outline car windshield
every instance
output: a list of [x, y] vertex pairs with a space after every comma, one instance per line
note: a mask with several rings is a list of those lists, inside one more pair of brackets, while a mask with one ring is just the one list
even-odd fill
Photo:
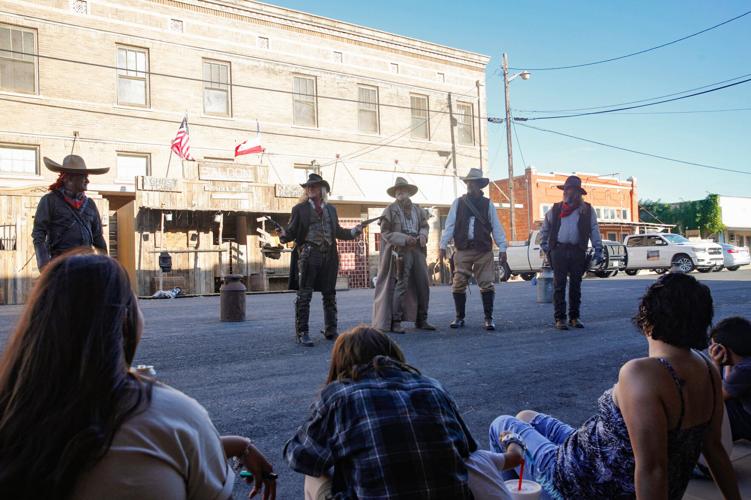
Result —
[[663, 238], [664, 238], [671, 243], [686, 243], [690, 241], [684, 237], [680, 235], [674, 234], [662, 234]]

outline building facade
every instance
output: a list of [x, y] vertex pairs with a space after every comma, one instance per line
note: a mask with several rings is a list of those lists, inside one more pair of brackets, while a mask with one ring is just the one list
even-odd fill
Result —
[[718, 241], [744, 247], [751, 247], [751, 197], [736, 197], [720, 195], [718, 200], [721, 210], [722, 222], [725, 228], [721, 234], [717, 235]]
[[[89, 189], [109, 205], [104, 215], [113, 252], [130, 271], [139, 295], [153, 294], [159, 278], [193, 293], [213, 293], [220, 277], [230, 271], [244, 274], [249, 285], [262, 275], [263, 289], [284, 281], [286, 256], [271, 262], [262, 255], [261, 216], [271, 215], [283, 224], [309, 172], [318, 172], [332, 184], [331, 199], [348, 225], [378, 213], [389, 201], [386, 190], [399, 174], [421, 188], [414, 199], [440, 217], [463, 187], [457, 178], [487, 159], [484, 80], [486, 56], [257, 2], [240, 0], [7, 0], [0, 6], [0, 109], [5, 119], [0, 135], [0, 196], [38, 196], [55, 178], [40, 162], [44, 155], [59, 161], [70, 152], [82, 155], [90, 166], [110, 166], [108, 175], [92, 177]], [[361, 245], [344, 247], [343, 272], [353, 286], [367, 284], [378, 257], [375, 224]], [[25, 203], [23, 213], [0, 212], [0, 227], [18, 239], [29, 239], [35, 203]], [[193, 161], [182, 161], [170, 152], [170, 145], [184, 116], [188, 119]], [[0, 267], [7, 287], [20, 287], [38, 271], [32, 266]], [[233, 158], [236, 144], [255, 135], [259, 128], [265, 153]], [[175, 269], [169, 276], [158, 275], [157, 256], [170, 249]], [[31, 255], [13, 255], [2, 245], [0, 259], [16, 262]]]

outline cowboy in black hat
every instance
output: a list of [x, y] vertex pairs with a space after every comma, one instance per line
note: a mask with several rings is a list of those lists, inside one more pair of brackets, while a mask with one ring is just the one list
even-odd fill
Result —
[[467, 184], [467, 194], [454, 201], [448, 215], [440, 244], [440, 260], [445, 259], [448, 242], [453, 238], [456, 248], [454, 256], [455, 271], [453, 277], [452, 289], [456, 312], [456, 319], [450, 324], [450, 328], [459, 328], [465, 325], [466, 292], [469, 278], [474, 275], [480, 288], [484, 312], [484, 329], [495, 330], [493, 315], [495, 291], [493, 282], [495, 275], [492, 245], [493, 239], [499, 249], [499, 261], [502, 265], [506, 260], [507, 243], [504, 231], [499, 221], [496, 209], [487, 197], [483, 197], [483, 190], [489, 183], [489, 178], [483, 177], [481, 169], [472, 168], [466, 177], [460, 178]]
[[296, 309], [296, 338], [298, 343], [309, 347], [314, 345], [309, 335], [308, 326], [311, 299], [314, 291], [321, 291], [323, 300], [325, 329], [323, 333], [326, 339], [333, 340], [338, 336], [337, 328], [336, 285], [339, 263], [336, 240], [353, 240], [361, 234], [362, 228], [360, 224], [351, 229], [341, 228], [335, 207], [327, 203], [330, 186], [319, 174], [311, 173], [306, 183], [301, 185], [305, 191], [300, 203], [293, 207], [289, 224], [280, 234], [280, 240], [283, 244], [294, 240], [296, 247], [291, 259], [289, 282], [289, 289], [297, 290]]
[[394, 186], [387, 189], [387, 194], [396, 200], [384, 209], [381, 221], [381, 253], [373, 307], [372, 325], [379, 330], [403, 334], [402, 321], [414, 321], [417, 329], [429, 331], [436, 329], [427, 322], [429, 295], [429, 273], [426, 261], [426, 256], [429, 227], [427, 213], [410, 199], [419, 189], [401, 177], [397, 177]]
[[[573, 175], [568, 177], [564, 184], [557, 187], [563, 191], [563, 201], [555, 204], [546, 214], [541, 232], [541, 248], [547, 254], [554, 273], [554, 281], [555, 327], [561, 331], [571, 328], [583, 328], [580, 318], [581, 286], [582, 278], [586, 270], [586, 253], [590, 239], [595, 250], [595, 262], [601, 263], [603, 247], [595, 210], [582, 197], [588, 193], [582, 187], [582, 180], [578, 177]], [[567, 322], [565, 294], [567, 279], [569, 280], [569, 305]]]
[[64, 158], [62, 165], [44, 156], [43, 160], [48, 169], [59, 174], [56, 182], [49, 187], [49, 192], [40, 199], [34, 220], [32, 235], [38, 266], [40, 270], [53, 258], [77, 247], [93, 247], [107, 254], [107, 246], [103, 236], [101, 220], [97, 207], [84, 193], [89, 183], [88, 176], [107, 173], [110, 168], [88, 168], [82, 157], [75, 155], [69, 155]]

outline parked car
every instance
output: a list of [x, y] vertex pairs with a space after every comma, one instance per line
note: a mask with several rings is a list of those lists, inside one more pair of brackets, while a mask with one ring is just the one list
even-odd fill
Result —
[[731, 271], [737, 271], [741, 266], [751, 264], [751, 255], [748, 248], [735, 246], [730, 244], [720, 244], [723, 251], [724, 263], [724, 267]]
[[[523, 244], [511, 244], [507, 250], [507, 261], [505, 265], [497, 266], [499, 281], [507, 281], [511, 276], [519, 275], [525, 280], [530, 281], [542, 268], [545, 257], [540, 245], [541, 239], [541, 234], [539, 230], [531, 231], [529, 238]], [[619, 271], [625, 269], [627, 256], [626, 247], [621, 243], [603, 240], [603, 254], [605, 261], [598, 266], [594, 265], [592, 258], [594, 251], [590, 246], [588, 253], [588, 258], [591, 264], [587, 270], [602, 278], [616, 275]]]
[[669, 233], [648, 233], [627, 236], [625, 242], [628, 253], [628, 262], [626, 273], [633, 276], [641, 269], [653, 270], [661, 274], [668, 271], [672, 266], [676, 266], [683, 272], [688, 273], [695, 269], [701, 272], [707, 272], [717, 269], [721, 269], [724, 264], [722, 249], [718, 244], [706, 241], [691, 241], [680, 235]]

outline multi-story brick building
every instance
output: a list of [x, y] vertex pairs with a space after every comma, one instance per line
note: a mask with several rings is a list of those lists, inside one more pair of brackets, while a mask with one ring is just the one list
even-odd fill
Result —
[[[573, 172], [582, 178], [584, 189], [589, 193], [584, 199], [593, 205], [597, 213], [600, 228], [603, 238], [621, 242], [626, 235], [635, 233], [649, 224], [639, 223], [639, 211], [636, 179], [632, 177], [623, 182], [615, 177]], [[539, 228], [545, 215], [552, 205], [562, 199], [562, 191], [556, 187], [563, 184], [570, 173], [541, 173], [532, 168], [527, 168], [524, 174], [513, 178], [515, 204], [514, 217], [516, 240], [525, 240], [531, 230]], [[502, 223], [508, 232], [510, 216], [508, 190], [508, 179], [499, 179], [490, 184], [491, 199], [498, 205], [498, 213]]]
[[[111, 167], [108, 175], [92, 178], [90, 191], [101, 199], [113, 251], [128, 268], [140, 294], [153, 293], [157, 282], [157, 253], [171, 249], [176, 271], [166, 278], [194, 293], [214, 292], [218, 278], [232, 268], [251, 278], [256, 275], [283, 279], [285, 257], [272, 264], [261, 257], [257, 217], [270, 213], [283, 222], [298, 193], [294, 187], [312, 171], [319, 171], [333, 186], [331, 199], [347, 224], [375, 213], [389, 201], [385, 191], [399, 174], [421, 187], [415, 201], [444, 214], [461, 185], [456, 178], [487, 158], [484, 83], [486, 56], [253, 1], [239, 0], [8, 0], [0, 5], [0, 111], [5, 119], [0, 127], [0, 198], [17, 201], [0, 210], [0, 225], [14, 242], [0, 248], [0, 283], [4, 280], [7, 300], [20, 300], [36, 272], [29, 238], [35, 202], [55, 177], [42, 166], [43, 155], [59, 160], [72, 151], [83, 156], [89, 165]], [[346, 251], [345, 263], [353, 284], [367, 284], [367, 269], [376, 258], [374, 226], [366, 244]], [[170, 142], [187, 113], [194, 163], [170, 155]], [[266, 154], [233, 158], [234, 145], [254, 134], [259, 123]], [[431, 256], [438, 237], [431, 238]]]

